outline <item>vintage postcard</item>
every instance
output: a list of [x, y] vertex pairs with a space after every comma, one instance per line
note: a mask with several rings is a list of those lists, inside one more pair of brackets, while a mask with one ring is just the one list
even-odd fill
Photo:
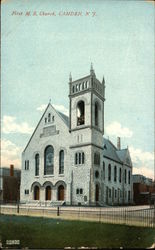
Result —
[[66, 249], [131, 248], [155, 248], [155, 189], [154, 166], [154, 52], [155, 41], [154, 32], [155, 16], [154, 1], [106, 0], [44, 0], [2, 0], [1, 5], [1, 157], [0, 180], [0, 248]]

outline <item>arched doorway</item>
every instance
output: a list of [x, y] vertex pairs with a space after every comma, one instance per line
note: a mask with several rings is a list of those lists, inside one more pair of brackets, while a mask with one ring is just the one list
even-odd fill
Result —
[[99, 186], [100, 185], [96, 184], [95, 195], [95, 201], [98, 202], [99, 200]]
[[64, 186], [62, 185], [61, 184], [58, 188], [58, 200], [64, 200]]
[[40, 196], [40, 190], [38, 186], [35, 186], [34, 189], [34, 200], [39, 200]]
[[45, 190], [45, 200], [51, 200], [51, 187], [49, 186], [47, 186]]

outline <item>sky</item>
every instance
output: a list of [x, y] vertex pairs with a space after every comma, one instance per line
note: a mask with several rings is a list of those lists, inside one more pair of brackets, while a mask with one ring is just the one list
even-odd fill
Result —
[[8, 166], [13, 163], [17, 168], [21, 168], [21, 155], [33, 131], [41, 117], [50, 99], [54, 107], [68, 115], [69, 101], [68, 96], [69, 88], [68, 84], [70, 71], [74, 80], [89, 75], [91, 61], [97, 77], [101, 82], [104, 75], [106, 85], [105, 118], [105, 137], [110, 139], [116, 146], [117, 136], [121, 137], [121, 148], [129, 147], [133, 165], [133, 174], [142, 174], [153, 179], [154, 175], [154, 12], [154, 4], [150, 1], [134, 1], [124, 0], [119, 1], [81, 0], [67, 0], [63, 1], [49, 0], [3, 0], [1, 8], [1, 103], [1, 166]]

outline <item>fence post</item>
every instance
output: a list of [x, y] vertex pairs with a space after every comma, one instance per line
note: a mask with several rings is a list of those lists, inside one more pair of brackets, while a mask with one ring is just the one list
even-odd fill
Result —
[[17, 212], [19, 215], [19, 201], [17, 201]]
[[57, 216], [59, 216], [60, 215], [59, 206], [57, 208]]

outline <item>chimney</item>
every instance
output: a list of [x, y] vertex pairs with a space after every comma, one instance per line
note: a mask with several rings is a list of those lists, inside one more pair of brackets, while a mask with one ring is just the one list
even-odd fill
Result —
[[117, 137], [117, 149], [120, 150], [121, 150], [121, 138], [119, 137]]
[[14, 165], [12, 163], [10, 166], [10, 176], [14, 176]]

